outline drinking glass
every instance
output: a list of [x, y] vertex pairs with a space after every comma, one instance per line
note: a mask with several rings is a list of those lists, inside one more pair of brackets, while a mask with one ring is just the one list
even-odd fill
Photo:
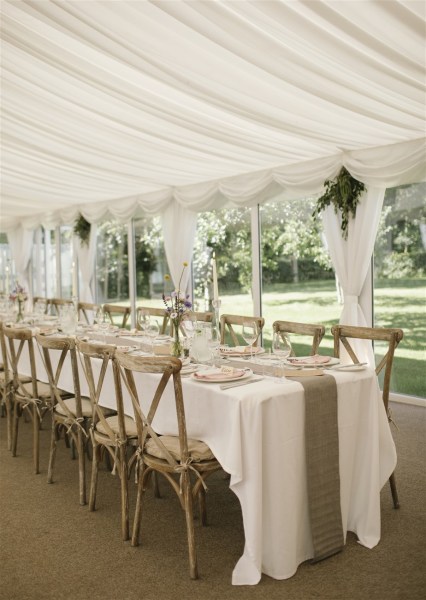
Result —
[[154, 353], [154, 343], [156, 338], [159, 334], [160, 329], [157, 321], [154, 320], [149, 322], [149, 324], [146, 329], [146, 334], [150, 340], [151, 346], [151, 352]]
[[143, 333], [146, 335], [147, 330], [150, 324], [150, 314], [148, 309], [141, 309], [138, 313], [138, 323]]
[[107, 319], [107, 315], [104, 310], [102, 306], [100, 306], [97, 311], [96, 313], [95, 320], [101, 333], [103, 333], [103, 342], [106, 343], [106, 336], [110, 325]]
[[211, 363], [213, 367], [215, 364], [215, 360], [218, 349], [220, 345], [220, 334], [216, 326], [212, 326], [210, 330], [210, 334], [208, 338], [207, 337], [208, 346], [210, 350], [211, 354]]
[[243, 322], [242, 329], [242, 337], [250, 347], [250, 358], [252, 361], [253, 355], [253, 345], [257, 340], [259, 335], [259, 331], [257, 322], [252, 320], [247, 320]]
[[[272, 345], [272, 350], [273, 354], [277, 357], [280, 362], [281, 370], [282, 372], [284, 369], [284, 365], [283, 361], [290, 355], [292, 350], [291, 345], [289, 338], [286, 334], [279, 332], [274, 332], [273, 336]], [[286, 379], [282, 374], [276, 381], [280, 382]]]

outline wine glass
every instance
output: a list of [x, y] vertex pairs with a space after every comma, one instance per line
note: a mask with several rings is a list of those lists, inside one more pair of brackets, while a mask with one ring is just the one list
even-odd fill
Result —
[[215, 359], [218, 349], [220, 345], [220, 335], [219, 331], [217, 327], [213, 325], [209, 330], [209, 335], [207, 339], [208, 346], [211, 352], [211, 363], [213, 367], [215, 364]]
[[257, 322], [253, 320], [244, 320], [242, 326], [242, 337], [250, 347], [250, 358], [252, 361], [253, 355], [253, 345], [257, 340], [259, 335], [259, 331]]
[[138, 313], [138, 323], [142, 332], [146, 335], [147, 330], [150, 324], [150, 314], [148, 309], [140, 309]]
[[103, 340], [105, 344], [106, 342], [106, 335], [110, 325], [108, 321], [107, 320], [107, 315], [102, 306], [100, 306], [97, 311], [95, 319], [98, 326], [98, 328], [103, 334]]
[[160, 329], [159, 326], [158, 322], [155, 320], [151, 321], [151, 319], [146, 329], [146, 334], [150, 340], [151, 346], [151, 352], [154, 353], [154, 343], [156, 338], [159, 334]]
[[[273, 335], [272, 346], [272, 350], [273, 354], [277, 357], [281, 364], [281, 370], [285, 369], [283, 361], [291, 354], [292, 347], [288, 336], [281, 332], [275, 331]], [[277, 382], [281, 382], [284, 378], [283, 376], [280, 378], [278, 378]]]

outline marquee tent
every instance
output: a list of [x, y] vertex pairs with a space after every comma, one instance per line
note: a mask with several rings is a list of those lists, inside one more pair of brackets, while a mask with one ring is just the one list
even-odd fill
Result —
[[48, 226], [72, 222], [80, 212], [92, 223], [110, 215], [124, 222], [138, 213], [157, 214], [167, 209], [195, 212], [229, 204], [251, 206], [281, 194], [295, 198], [320, 191], [325, 179], [335, 175], [343, 165], [366, 185], [382, 188], [425, 179], [425, 2], [406, 0], [313, 1], [249, 0], [30, 1], [2, 0], [2, 231], [11, 231], [19, 225], [30, 230], [42, 224]]

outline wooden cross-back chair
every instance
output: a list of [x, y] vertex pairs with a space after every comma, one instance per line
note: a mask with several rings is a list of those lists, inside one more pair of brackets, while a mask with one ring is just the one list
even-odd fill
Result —
[[[8, 450], [12, 450], [12, 424], [13, 412], [12, 408], [13, 404], [13, 373], [10, 367], [5, 337], [3, 329], [4, 327], [4, 322], [0, 321], [0, 343], [2, 366], [3, 367], [0, 373], [0, 391], [1, 409], [6, 411], [7, 429], [7, 444]], [[22, 374], [18, 374], [19, 380], [23, 383], [31, 382], [31, 377]]]
[[[312, 337], [311, 349], [310, 350], [310, 355], [314, 355], [317, 354], [320, 343], [325, 333], [325, 328], [323, 325], [311, 324], [287, 321], [278, 320], [273, 323], [273, 332], [279, 332], [285, 334], [287, 333]], [[291, 356], [295, 355], [293, 347], [292, 349]]]
[[[43, 360], [53, 397], [51, 437], [47, 482], [52, 483], [57, 444], [62, 432], [66, 435], [71, 436], [77, 450], [79, 474], [79, 500], [81, 505], [86, 504], [85, 450], [85, 445], [88, 433], [88, 424], [92, 417], [92, 407], [89, 399], [81, 397], [76, 347], [76, 343], [74, 338], [67, 336], [56, 337], [37, 334], [36, 339], [43, 356]], [[58, 385], [64, 364], [71, 365], [73, 388], [73, 395], [67, 399], [62, 395]]]
[[48, 301], [51, 308], [51, 311], [54, 316], [59, 316], [61, 307], [73, 305], [73, 301], [70, 299], [54, 298], [50, 298]]
[[44, 313], [47, 314], [49, 307], [50, 302], [48, 298], [39, 296], [34, 296], [32, 300], [33, 310], [33, 312], [37, 304], [44, 305]]
[[[387, 350], [383, 357], [375, 369], [377, 376], [384, 368], [384, 375], [382, 395], [384, 406], [389, 419], [390, 419], [389, 406], [389, 399], [391, 376], [394, 354], [398, 345], [403, 338], [403, 330], [396, 328], [375, 328], [340, 325], [335, 325], [331, 329], [334, 339], [334, 357], [340, 357], [340, 345], [341, 343], [354, 363], [360, 362], [351, 345], [348, 339], [354, 339], [387, 342], [388, 346]], [[389, 479], [394, 508], [400, 508], [394, 472]]]
[[99, 304], [84, 302], [78, 302], [78, 316], [79, 320], [83, 319], [87, 324], [92, 325], [94, 321], [97, 312], [100, 307]]
[[[35, 473], [39, 474], [39, 432], [44, 414], [52, 407], [52, 393], [50, 385], [38, 380], [34, 344], [33, 331], [28, 328], [18, 328], [5, 326], [3, 330], [9, 344], [8, 358], [13, 375], [13, 388], [12, 401], [13, 417], [12, 440], [12, 456], [16, 456], [17, 448], [19, 420], [25, 410], [28, 413], [33, 425], [33, 456]], [[28, 355], [30, 372], [30, 381], [24, 382], [19, 374], [25, 351]], [[69, 393], [64, 390], [58, 390], [63, 397], [70, 397]]]
[[[113, 359], [115, 352], [115, 346], [104, 344], [92, 344], [78, 339], [77, 346], [83, 357], [82, 365], [87, 382], [92, 406], [93, 418], [91, 428], [91, 436], [93, 447], [92, 469], [89, 502], [90, 511], [96, 510], [96, 503], [98, 476], [98, 466], [103, 452], [107, 451], [113, 463], [112, 474], [118, 473], [120, 479], [121, 493], [121, 527], [122, 537], [124, 541], [129, 539], [129, 518], [128, 477], [132, 466], [136, 460], [137, 432], [134, 420], [124, 414], [122, 397], [116, 393], [110, 404], [116, 407], [116, 413], [112, 414], [111, 410], [103, 407], [100, 402], [102, 394], [114, 394], [109, 381], [109, 387], [105, 383], [106, 378], [113, 370], [113, 378], [116, 382], [116, 368]], [[127, 452], [129, 448], [133, 451], [128, 459]]]
[[[123, 306], [112, 304], [104, 304], [103, 309], [109, 320], [112, 324], [117, 325], [121, 328], [125, 328], [128, 322], [129, 318], [131, 314], [131, 308], [128, 306]], [[120, 321], [119, 323], [115, 323], [114, 318], [118, 317]]]
[[[203, 442], [187, 438], [185, 414], [180, 373], [182, 362], [174, 357], [139, 357], [117, 352], [115, 358], [119, 372], [119, 387], [125, 387], [132, 400], [138, 436], [138, 487], [132, 541], [133, 546], [138, 546], [142, 511], [142, 501], [145, 485], [152, 473], [161, 473], [170, 484], [179, 499], [185, 513], [189, 555], [190, 577], [196, 579], [198, 574], [193, 517], [193, 500], [198, 497], [200, 505], [200, 515], [202, 524], [206, 524], [205, 497], [205, 479], [216, 470], [220, 469], [220, 465], [213, 455], [209, 447]], [[173, 390], [177, 424], [177, 436], [159, 436], [151, 426], [160, 403], [164, 401], [164, 391], [171, 378], [174, 386], [168, 388]], [[148, 399], [137, 393], [144, 388], [135, 381], [134, 373], [153, 374], [158, 375], [158, 384], [153, 396]]]
[[258, 346], [259, 340], [265, 321], [263, 317], [234, 315], [228, 314], [223, 314], [220, 318], [220, 324], [221, 344], [225, 343], [227, 333], [229, 334], [233, 345], [238, 346], [240, 342], [234, 328], [234, 326], [242, 327], [244, 322], [249, 321], [254, 321], [257, 323], [259, 334], [257, 339], [253, 344], [254, 348]]
[[136, 310], [136, 327], [139, 331], [142, 329], [139, 322], [139, 318], [143, 310], [151, 317], [155, 317], [157, 319], [159, 326], [159, 333], [163, 335], [167, 333], [167, 328], [169, 324], [169, 315], [164, 308], [157, 308], [145, 306], [139, 306]]

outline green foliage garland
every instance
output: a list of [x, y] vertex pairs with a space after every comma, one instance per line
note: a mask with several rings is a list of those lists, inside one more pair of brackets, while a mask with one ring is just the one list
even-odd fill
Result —
[[81, 245], [82, 244], [88, 245], [89, 244], [91, 225], [80, 213], [78, 219], [76, 219], [73, 231], [75, 235], [77, 235], [81, 241]]
[[349, 172], [343, 166], [337, 176], [334, 180], [326, 180], [324, 184], [326, 191], [317, 201], [317, 205], [312, 214], [313, 217], [318, 217], [321, 212], [329, 205], [333, 205], [335, 213], [341, 212], [341, 227], [343, 239], [347, 239], [349, 218], [354, 218], [356, 214], [356, 208], [359, 203], [362, 192], [366, 189], [364, 184], [353, 178]]

